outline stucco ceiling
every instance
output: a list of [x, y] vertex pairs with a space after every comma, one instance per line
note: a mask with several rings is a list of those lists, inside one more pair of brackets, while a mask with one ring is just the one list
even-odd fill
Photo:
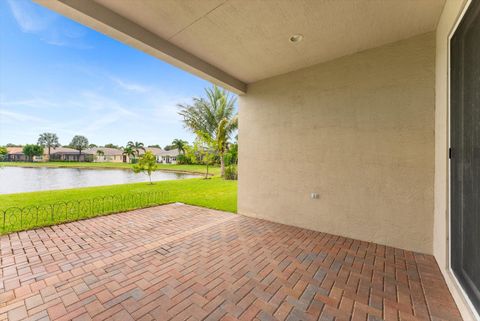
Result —
[[[105, 6], [223, 70], [244, 82], [248, 83], [384, 44], [430, 31], [435, 28], [443, 6], [444, 0], [339, 0], [335, 1], [313, 0], [169, 0], [151, 0], [137, 1], [133, 7], [131, 0], [94, 0]], [[288, 40], [291, 34], [303, 34], [305, 38], [301, 43], [293, 44]]]
[[[56, 9], [52, 3], [59, 2], [73, 8], [90, 4], [99, 5], [145, 29], [174, 46], [246, 84], [374, 47], [434, 30], [444, 4], [444, 0], [135, 0], [35, 0]], [[294, 34], [303, 34], [304, 40], [298, 43], [289, 43], [289, 37]], [[78, 15], [64, 10], [56, 10], [85, 23]], [[94, 17], [96, 11], [86, 12]], [[97, 28], [108, 34], [108, 30]]]

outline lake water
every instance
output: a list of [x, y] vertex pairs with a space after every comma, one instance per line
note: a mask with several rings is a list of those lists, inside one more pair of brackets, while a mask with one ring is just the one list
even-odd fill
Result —
[[[136, 174], [132, 170], [114, 169], [88, 169], [66, 168], [55, 168], [37, 167], [33, 168], [15, 167], [2, 167], [0, 170], [0, 194], [5, 194], [49, 190], [63, 189], [96, 186], [142, 182], [148, 182], [148, 176], [142, 173]], [[198, 177], [198, 175], [180, 173], [163, 171], [157, 171], [152, 174], [152, 181], [173, 180]]]

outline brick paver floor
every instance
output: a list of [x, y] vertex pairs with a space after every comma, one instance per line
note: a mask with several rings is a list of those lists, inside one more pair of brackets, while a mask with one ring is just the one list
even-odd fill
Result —
[[164, 206], [118, 214], [8, 235], [1, 237], [0, 320], [105, 320], [365, 320], [462, 320], [433, 257], [379, 245], [207, 209], [178, 204]]

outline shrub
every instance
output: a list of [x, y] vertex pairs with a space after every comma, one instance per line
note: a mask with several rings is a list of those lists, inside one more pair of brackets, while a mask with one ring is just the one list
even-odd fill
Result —
[[223, 177], [227, 180], [238, 180], [238, 176], [237, 167], [236, 165], [230, 165], [225, 168], [225, 177]]
[[23, 151], [22, 151], [29, 160], [32, 161], [34, 156], [42, 156], [43, 154], [43, 147], [39, 145], [29, 144], [28, 144], [23, 147]]
[[229, 166], [230, 165], [234, 165], [238, 163], [238, 144], [236, 143], [232, 144], [230, 144], [229, 149], [226, 153], [225, 152], [224, 159], [225, 165]]
[[4, 161], [6, 160], [8, 155], [7, 148], [2, 146], [0, 146], [0, 161]]
[[177, 164], [185, 165], [189, 165], [192, 164], [191, 158], [183, 154], [180, 154], [176, 156]]
[[142, 155], [138, 161], [138, 163], [133, 166], [133, 170], [136, 174], [137, 173], [143, 172], [149, 176], [150, 184], [153, 184], [151, 178], [152, 173], [157, 170], [158, 167], [155, 155], [150, 151], [146, 151], [145, 154]]

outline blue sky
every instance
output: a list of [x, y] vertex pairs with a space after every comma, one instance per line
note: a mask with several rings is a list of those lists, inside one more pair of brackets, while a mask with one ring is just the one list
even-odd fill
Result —
[[85, 135], [92, 144], [103, 145], [109, 143], [124, 145], [130, 140], [142, 141], [147, 145], [154, 144], [167, 145], [176, 137], [192, 142], [193, 135], [184, 129], [176, 107], [177, 103], [190, 103], [193, 96], [202, 96], [204, 87], [211, 86], [208, 82], [116, 41], [29, 1], [11, 0], [0, 2], [0, 145], [11, 143], [23, 144], [36, 142], [39, 134], [43, 132], [56, 132], [62, 144], [68, 144], [73, 136], [78, 134]]

